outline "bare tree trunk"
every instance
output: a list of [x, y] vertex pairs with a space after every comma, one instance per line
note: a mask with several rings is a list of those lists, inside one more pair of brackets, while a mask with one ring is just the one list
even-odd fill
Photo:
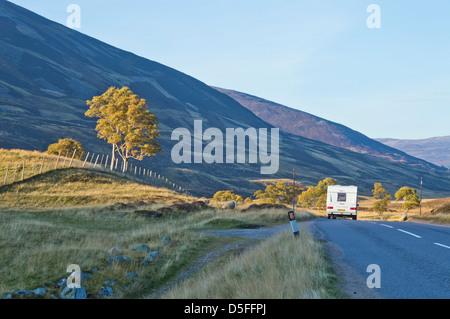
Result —
[[123, 173], [127, 172], [128, 164], [128, 160], [127, 162], [128, 156], [128, 151], [126, 148], [123, 158], [124, 162]]
[[115, 150], [116, 144], [113, 144], [112, 151], [111, 165], [110, 170], [112, 171], [114, 170], [115, 158]]

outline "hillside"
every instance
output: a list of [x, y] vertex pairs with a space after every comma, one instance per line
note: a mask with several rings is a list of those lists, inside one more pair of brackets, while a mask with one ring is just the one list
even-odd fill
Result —
[[376, 140], [389, 146], [401, 150], [406, 153], [425, 160], [436, 165], [443, 166], [450, 168], [450, 136], [443, 136], [441, 137], [436, 137], [425, 139], [403, 139], [381, 138], [377, 138]]
[[171, 158], [171, 149], [178, 141], [171, 141], [171, 134], [174, 129], [181, 127], [193, 132], [194, 120], [203, 120], [203, 129], [215, 127], [225, 132], [227, 128], [272, 128], [270, 124], [264, 121], [230, 97], [181, 72], [114, 47], [44, 18], [9, 2], [0, 1], [0, 117], [0, 147], [43, 151], [50, 144], [61, 138], [71, 137], [81, 142], [87, 151], [105, 154], [110, 153], [110, 146], [96, 137], [95, 120], [83, 116], [87, 109], [86, 100], [103, 93], [110, 86], [129, 86], [133, 92], [146, 99], [152, 112], [156, 114], [160, 122], [161, 144], [163, 152], [157, 156], [146, 160], [140, 165], [161, 173], [195, 195], [211, 196], [218, 190], [231, 189], [247, 197], [260, 187], [251, 180], [274, 178], [291, 178], [292, 168], [296, 169], [298, 181], [306, 185], [316, 184], [320, 180], [327, 177], [333, 177], [343, 184], [358, 184], [362, 192], [369, 194], [374, 182], [382, 182], [391, 192], [405, 185], [417, 186], [422, 175], [430, 181], [424, 190], [424, 196], [444, 196], [450, 193], [450, 177], [438, 167], [416, 167], [358, 153], [285, 132], [280, 131], [279, 171], [272, 175], [264, 175], [260, 173], [261, 164], [205, 164], [175, 164]]
[[323, 142], [335, 146], [376, 157], [385, 159], [427, 169], [436, 168], [433, 164], [426, 162], [426, 158], [420, 157], [416, 158], [414, 154], [407, 152], [400, 148], [398, 150], [393, 143], [384, 143], [370, 138], [341, 124], [330, 121], [305, 112], [270, 101], [244, 93], [226, 89], [214, 87], [218, 91], [228, 95], [266, 122], [287, 132], [296, 135]]

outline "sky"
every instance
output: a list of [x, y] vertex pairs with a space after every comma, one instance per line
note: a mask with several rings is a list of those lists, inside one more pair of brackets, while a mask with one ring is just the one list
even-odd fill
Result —
[[[73, 12], [66, 12], [71, 3], [80, 7], [80, 27], [76, 30], [119, 48], [179, 70], [209, 85], [240, 91], [304, 111], [347, 126], [372, 138], [417, 139], [450, 135], [450, 0], [310, 0], [126, 0], [12, 0], [10, 1], [64, 25]], [[379, 11], [367, 10], [371, 4], [376, 4]], [[376, 22], [378, 27], [370, 28]]]

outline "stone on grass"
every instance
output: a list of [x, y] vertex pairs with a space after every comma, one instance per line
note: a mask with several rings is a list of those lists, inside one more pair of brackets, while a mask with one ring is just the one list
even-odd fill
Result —
[[107, 259], [107, 262], [110, 264], [114, 263], [119, 264], [127, 264], [131, 262], [131, 258], [130, 258], [126, 256], [114, 256], [116, 257], [111, 257]]
[[126, 276], [131, 278], [135, 280], [136, 280], [138, 279], [137, 274], [132, 272], [128, 272], [126, 275]]
[[161, 240], [162, 243], [167, 244], [171, 242], [171, 239], [168, 237], [163, 237]]
[[107, 286], [102, 286], [99, 291], [99, 297], [102, 298], [107, 298], [112, 297], [114, 293], [112, 288]]
[[134, 248], [135, 251], [144, 251], [149, 252], [150, 250], [149, 246], [145, 244], [142, 244]]
[[116, 247], [112, 247], [109, 251], [108, 249], [108, 254], [112, 255], [116, 255], [121, 254], [121, 250], [120, 249]]
[[236, 201], [229, 201], [225, 203], [224, 203], [222, 207], [222, 209], [235, 209], [238, 205]]
[[157, 251], [152, 251], [150, 252], [149, 252], [145, 258], [147, 259], [145, 260], [154, 261], [155, 258], [159, 257], [159, 252]]
[[114, 281], [108, 280], [104, 282], [104, 285], [109, 286], [114, 286], [117, 282], [118, 281]]
[[86, 290], [83, 286], [79, 287], [80, 288], [66, 286], [61, 293], [60, 296], [61, 299], [86, 299], [87, 295], [86, 294]]
[[32, 294], [32, 291], [28, 290], [21, 290], [14, 292], [13, 295], [16, 296], [26, 296]]
[[38, 296], [44, 296], [46, 293], [47, 292], [45, 288], [39, 287], [41, 288], [37, 288], [32, 291], [33, 295]]
[[66, 286], [67, 284], [67, 280], [66, 278], [62, 278], [58, 283], [59, 284], [56, 284], [55, 288], [62, 288]]

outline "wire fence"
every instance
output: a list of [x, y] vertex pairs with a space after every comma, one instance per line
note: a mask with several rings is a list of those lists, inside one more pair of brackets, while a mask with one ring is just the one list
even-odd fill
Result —
[[88, 152], [80, 158], [76, 158], [76, 150], [72, 153], [53, 155], [45, 153], [30, 153], [18, 151], [12, 156], [4, 152], [0, 152], [0, 179], [0, 186], [8, 185], [23, 181], [35, 176], [46, 173], [53, 170], [73, 168], [80, 168], [90, 170], [108, 172], [118, 176], [124, 177], [153, 186], [160, 187], [165, 187], [180, 193], [191, 195], [186, 189], [159, 173], [147, 167], [137, 165], [131, 162], [126, 163], [122, 158], [118, 157], [114, 159], [109, 154], [95, 153]]

